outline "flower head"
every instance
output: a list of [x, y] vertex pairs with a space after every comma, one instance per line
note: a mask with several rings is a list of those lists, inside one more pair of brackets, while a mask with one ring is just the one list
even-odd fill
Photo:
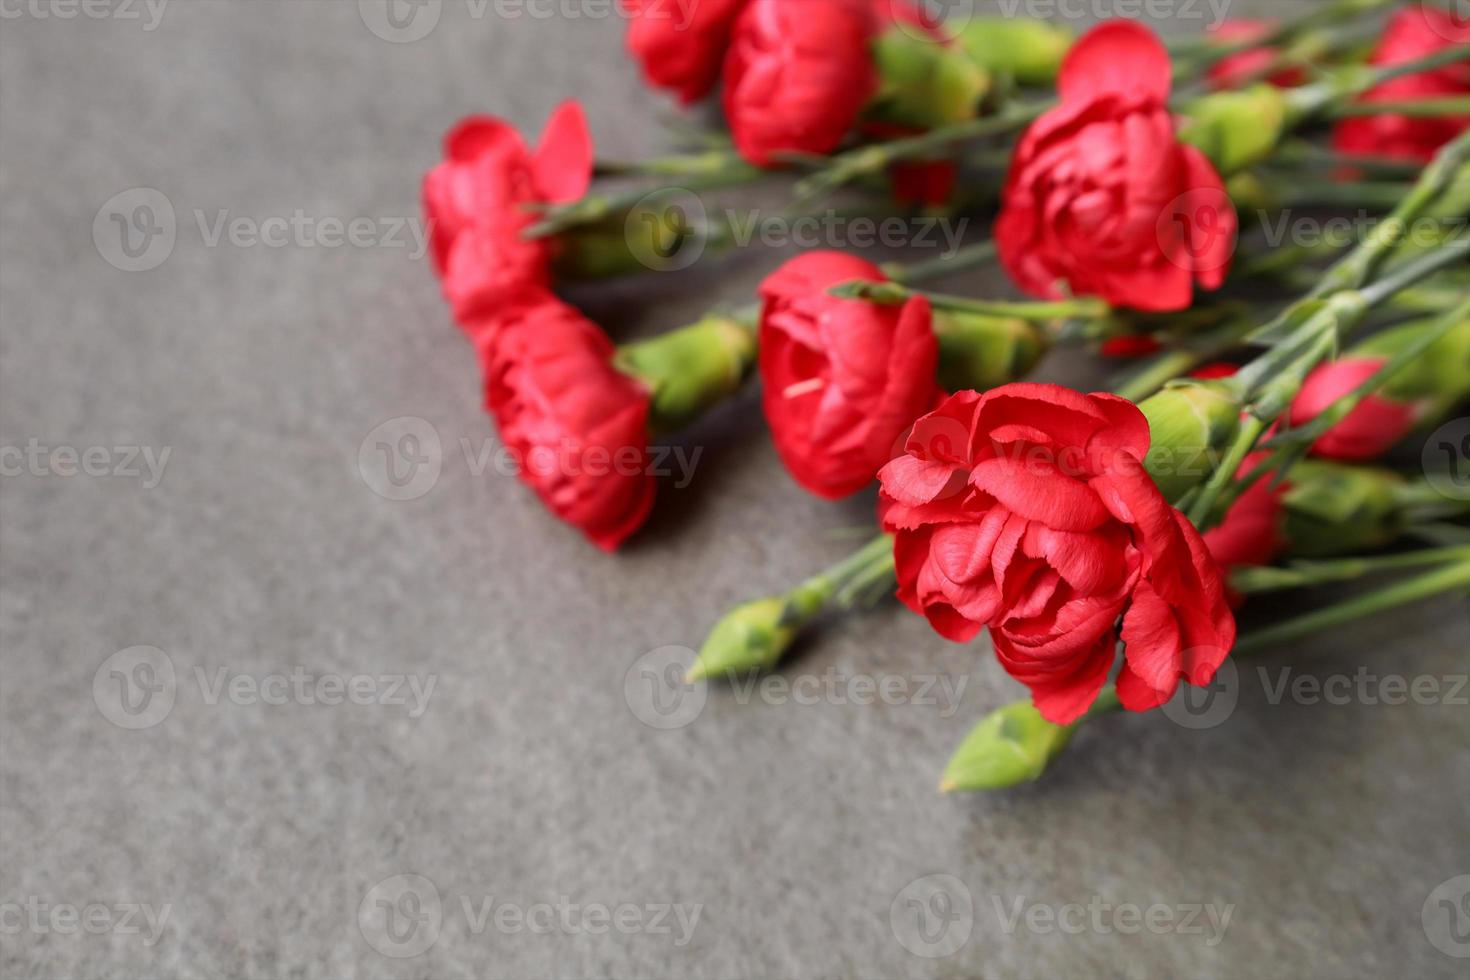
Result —
[[950, 640], [967, 641], [988, 626], [996, 655], [1007, 672], [1030, 687], [1037, 709], [1050, 721], [1068, 724], [1086, 711], [1107, 679], [1120, 637], [1126, 648], [1117, 686], [1124, 707], [1142, 711], [1167, 701], [1181, 681], [1207, 685], [1234, 642], [1235, 628], [1219, 570], [1194, 526], [1167, 502], [1141, 463], [1150, 447], [1149, 426], [1137, 406], [1109, 394], [1083, 394], [1054, 385], [1014, 383], [985, 393], [959, 392], [915, 424], [904, 455], [886, 465], [880, 475], [880, 512], [884, 528], [894, 534], [899, 598]]
[[485, 404], [497, 422], [502, 440], [518, 468], [521, 479], [533, 488], [553, 514], [582, 530], [598, 547], [612, 551], [647, 518], [656, 488], [648, 461], [648, 392], [635, 380], [617, 371], [612, 365], [615, 349], [602, 330], [575, 310], [546, 293], [529, 294], [502, 315], [497, 341], [485, 350]]
[[[1287, 88], [1303, 85], [1307, 77], [1301, 68], [1292, 66], [1271, 70], [1280, 53], [1277, 48], [1266, 46], [1256, 46], [1222, 58], [1209, 68], [1206, 75], [1210, 87], [1217, 90], [1236, 89], [1259, 79], [1262, 72], [1271, 71], [1263, 80], [1276, 87]], [[1212, 40], [1229, 44], [1240, 42], [1249, 43], [1262, 39], [1271, 32], [1275, 25], [1271, 20], [1229, 19], [1208, 31]]]
[[815, 494], [831, 499], [847, 496], [872, 481], [881, 466], [892, 457], [905, 430], [940, 397], [936, 378], [938, 351], [928, 300], [915, 296], [899, 307], [831, 296], [826, 289], [849, 280], [887, 281], [879, 269], [867, 261], [840, 252], [817, 251], [805, 254], [785, 264], [763, 282], [759, 353], [765, 413], [782, 460], [800, 484]]
[[642, 67], [644, 75], [651, 85], [674, 91], [685, 105], [706, 96], [715, 85], [730, 40], [732, 25], [746, 0], [619, 0], [629, 19], [625, 46]]
[[456, 316], [463, 321], [480, 320], [483, 314], [523, 291], [549, 284], [552, 247], [545, 239], [526, 239], [521, 232], [535, 220], [533, 205], [571, 201], [583, 196], [590, 182], [593, 150], [583, 111], [577, 103], [569, 100], [553, 111], [539, 145], [532, 151], [511, 124], [491, 116], [473, 116], [462, 121], [445, 136], [444, 160], [424, 177], [423, 200], [431, 236], [431, 258]]
[[[1351, 411], [1316, 440], [1311, 450], [1318, 456], [1349, 462], [1368, 462], [1380, 457], [1412, 430], [1419, 417], [1414, 405], [1373, 393], [1363, 398]], [[1378, 373], [1388, 359], [1381, 357], [1347, 356], [1333, 362], [1320, 365], [1307, 376], [1289, 411], [1290, 423], [1296, 427], [1310, 422]]]
[[1111, 21], [1091, 30], [1067, 55], [1059, 76], [1060, 104], [1040, 117], [1021, 138], [1012, 161], [995, 230], [1001, 261], [1022, 290], [1042, 298], [1059, 298], [1065, 293], [1100, 296], [1115, 306], [1170, 312], [1190, 306], [1195, 284], [1210, 290], [1223, 283], [1233, 253], [1237, 220], [1218, 172], [1199, 149], [1179, 142], [1168, 103], [1172, 71], [1166, 50], [1147, 29], [1129, 21]]
[[768, 165], [781, 152], [827, 153], [849, 132], [878, 83], [870, 48], [878, 20], [873, 6], [866, 0], [805, 0], [799, 4], [781, 0], [749, 0], [735, 21], [732, 41], [724, 66], [724, 109], [736, 146], [744, 158], [759, 166]]
[[[1418, 118], [1386, 113], [1345, 119], [1338, 124], [1333, 135], [1334, 146], [1341, 152], [1428, 162], [1436, 151], [1470, 126], [1470, 114]], [[1424, 2], [1399, 10], [1391, 17], [1381, 40], [1370, 59], [1370, 64], [1389, 66], [1419, 59], [1456, 45], [1470, 44], [1470, 24]], [[1361, 97], [1364, 102], [1386, 102], [1470, 95], [1470, 65], [1461, 62], [1430, 71], [1403, 76], [1379, 84]]]

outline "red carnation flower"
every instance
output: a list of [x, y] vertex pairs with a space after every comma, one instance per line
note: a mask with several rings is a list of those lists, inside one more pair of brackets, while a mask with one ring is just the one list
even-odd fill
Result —
[[820, 251], [805, 254], [785, 264], [763, 282], [759, 290], [764, 301], [759, 340], [759, 367], [762, 378], [764, 409], [780, 457], [797, 482], [813, 493], [831, 500], [849, 495], [872, 481], [881, 466], [891, 459], [905, 430], [941, 396], [936, 377], [938, 350], [928, 300], [915, 296], [899, 307], [834, 297], [825, 292], [830, 286], [850, 280], [887, 281], [880, 270], [870, 262], [838, 252]]
[[733, 23], [745, 0], [619, 0], [630, 19], [626, 39], [627, 49], [640, 64], [649, 84], [676, 92], [683, 103], [689, 104], [707, 95], [716, 82], [730, 39]]
[[[1376, 393], [1367, 396], [1342, 419], [1315, 441], [1311, 451], [1318, 456], [1349, 462], [1367, 462], [1379, 458], [1409, 433], [1418, 420], [1414, 405], [1393, 400]], [[1377, 357], [1345, 357], [1334, 362], [1320, 365], [1308, 375], [1290, 408], [1289, 419], [1294, 427], [1311, 421], [1356, 389], [1381, 369], [1388, 359]]]
[[485, 404], [498, 423], [501, 438], [517, 465], [520, 476], [559, 518], [579, 528], [598, 546], [610, 552], [643, 523], [653, 504], [656, 486], [648, 464], [647, 431], [650, 395], [637, 381], [617, 371], [612, 364], [615, 349], [602, 330], [571, 307], [546, 294], [539, 293], [503, 313], [497, 342], [486, 351]]
[[[1260, 79], [1280, 88], [1300, 87], [1306, 80], [1306, 73], [1299, 67], [1289, 67], [1278, 69], [1263, 79], [1258, 76], [1273, 65], [1280, 53], [1277, 48], [1262, 46], [1247, 49], [1219, 60], [1207, 72], [1206, 77], [1210, 87], [1216, 90], [1237, 89]], [[1252, 42], [1263, 38], [1275, 28], [1275, 22], [1267, 20], [1231, 19], [1223, 22], [1208, 32], [1214, 41], [1227, 44]]]
[[[1351, 154], [1384, 156], [1428, 163], [1437, 150], [1470, 127], [1470, 114], [1416, 119], [1391, 113], [1345, 119], [1336, 126], [1333, 140], [1336, 150]], [[1455, 19], [1450, 13], [1425, 3], [1399, 10], [1390, 19], [1381, 42], [1370, 59], [1371, 64], [1388, 66], [1416, 60], [1453, 46], [1470, 44], [1470, 23]], [[1439, 98], [1470, 94], [1470, 66], [1462, 62], [1431, 71], [1395, 78], [1371, 89], [1360, 98], [1364, 103]]]
[[1113, 305], [1153, 311], [1176, 311], [1190, 305], [1194, 283], [1211, 290], [1224, 282], [1234, 248], [1237, 219], [1217, 170], [1198, 149], [1178, 142], [1168, 104], [1172, 69], [1165, 49], [1147, 29], [1129, 21], [1112, 21], [1090, 31], [1067, 55], [1059, 76], [1060, 104], [1039, 118], [1022, 137], [1014, 154], [995, 231], [1001, 261], [1020, 287], [1034, 296], [1056, 299], [1067, 293], [1100, 296]]
[[1106, 394], [1086, 395], [1054, 385], [1013, 383], [985, 393], [959, 392], [915, 424], [904, 454], [880, 471], [880, 511], [884, 528], [894, 534], [899, 598], [947, 638], [966, 642], [987, 626], [997, 655], [1007, 672], [1030, 687], [1037, 709], [1053, 723], [1070, 723], [1086, 711], [1107, 679], [1120, 636], [1126, 652], [1117, 683], [1120, 700], [1129, 710], [1146, 710], [1167, 701], [1181, 681], [1207, 685], [1233, 644], [1236, 630], [1219, 570], [1194, 526], [1166, 501], [1140, 462], [1150, 447], [1149, 427], [1142, 413], [1129, 401]]
[[481, 322], [483, 314], [528, 289], [548, 285], [551, 250], [546, 239], [523, 239], [522, 230], [536, 220], [531, 205], [566, 202], [582, 197], [591, 181], [592, 143], [583, 112], [577, 103], [569, 100], [553, 111], [537, 149], [529, 151], [519, 133], [508, 122], [489, 116], [473, 116], [461, 122], [445, 136], [445, 159], [425, 176], [423, 187], [424, 208], [430, 225], [432, 260], [457, 318]]
[[[1227, 510], [1220, 523], [1203, 534], [1203, 538], [1215, 562], [1223, 568], [1268, 565], [1287, 547], [1281, 525], [1283, 514], [1282, 498], [1289, 486], [1284, 482], [1273, 485], [1272, 475], [1268, 473], [1240, 494]], [[1237, 470], [1236, 479], [1244, 479], [1271, 455], [1261, 452], [1249, 454]]]
[[871, 5], [863, 0], [805, 0], [799, 4], [781, 0], [750, 0], [735, 21], [732, 42], [724, 67], [724, 110], [736, 147], [744, 158], [759, 166], [768, 165], [779, 152], [825, 153], [834, 148], [850, 130], [878, 83], [869, 47], [878, 22]]

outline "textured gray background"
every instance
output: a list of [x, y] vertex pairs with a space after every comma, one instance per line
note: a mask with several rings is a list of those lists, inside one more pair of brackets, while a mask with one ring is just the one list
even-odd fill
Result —
[[[427, 265], [397, 248], [206, 247], [193, 214], [411, 217], [443, 130], [467, 111], [497, 111], [534, 132], [558, 99], [582, 97], [606, 155], [631, 158], [664, 147], [664, 100], [644, 90], [619, 51], [621, 24], [591, 17], [474, 19], [462, 0], [447, 0], [437, 29], [416, 43], [388, 43], [370, 33], [352, 0], [177, 0], [151, 33], [138, 21], [10, 17], [0, 22], [1, 445], [172, 447], [164, 480], [16, 475], [0, 479], [0, 902], [171, 906], [162, 939], [7, 928], [0, 936], [3, 976], [593, 977], [1465, 976], [1465, 967], [1427, 942], [1420, 909], [1435, 885], [1470, 870], [1470, 711], [1461, 706], [1269, 705], [1253, 670], [1226, 725], [1192, 733], [1160, 717], [1115, 719], [1084, 734], [1044, 784], [982, 799], [937, 797], [936, 774], [973, 720], [1021, 692], [980, 649], [947, 646], [919, 619], [892, 607], [829, 629], [784, 674], [950, 675], [969, 684], [952, 718], [930, 705], [746, 703], [717, 688], [697, 721], [674, 732], [645, 727], [624, 702], [624, 674], [642, 653], [666, 644], [694, 645], [722, 607], [803, 576], [849, 547], [835, 532], [868, 519], [870, 497], [834, 507], [806, 496], [782, 473], [748, 399], [689, 436], [705, 453], [689, 489], [666, 489], [650, 526], [615, 558], [596, 553], [507, 476], [471, 474], [458, 443], [488, 439], [471, 352], [450, 324]], [[1444, 601], [1318, 638], [1266, 661], [1323, 676], [1365, 666], [1415, 675], [1463, 673], [1470, 632], [1462, 603]], [[577, 298], [619, 337], [678, 325], [715, 297], [740, 300], [781, 256], [752, 252], [688, 272], [583, 292]], [[312, 674], [435, 674], [439, 683], [421, 719], [392, 706], [207, 703], [193, 670], [261, 677], [299, 667]], [[692, 943], [676, 949], [667, 935], [473, 932], [459, 897], [517, 903], [702, 903]], [[1233, 904], [1223, 943], [1199, 935], [1006, 933], [996, 905], [1081, 903]], [[111, 196], [137, 186], [163, 191], [179, 214], [178, 246], [158, 269], [128, 274], [105, 263], [92, 242], [93, 217]], [[443, 473], [429, 494], [401, 503], [375, 496], [358, 470], [358, 447], [375, 425], [402, 415], [428, 420], [445, 445]], [[402, 873], [430, 878], [447, 908], [438, 942], [416, 959], [380, 956], [360, 933], [356, 910], [375, 882]], [[144, 731], [116, 728], [93, 702], [93, 675], [112, 653], [143, 643], [167, 651], [179, 680], [173, 712]], [[973, 934], [950, 959], [909, 954], [890, 928], [890, 904], [911, 880], [940, 871], [959, 877], [974, 898]]]

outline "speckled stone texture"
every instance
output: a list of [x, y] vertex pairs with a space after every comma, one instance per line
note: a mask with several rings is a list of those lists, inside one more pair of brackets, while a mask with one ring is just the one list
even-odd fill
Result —
[[[654, 519], [621, 555], [605, 557], [551, 518], [519, 484], [463, 455], [495, 442], [481, 409], [477, 367], [413, 247], [248, 247], [210, 238], [220, 218], [412, 218], [442, 131], [468, 111], [494, 111], [533, 131], [562, 97], [585, 100], [600, 151], [626, 159], [668, 148], [667, 102], [642, 88], [605, 7], [567, 3], [550, 17], [475, 17], [480, 5], [444, 0], [433, 31], [407, 44], [379, 39], [352, 0], [175, 0], [152, 29], [147, 5], [92, 7], [25, 0], [0, 19], [0, 446], [86, 449], [115, 476], [39, 476], [10, 455], [0, 487], [0, 974], [9, 977], [1464, 977], [1467, 966], [1430, 943], [1421, 917], [1435, 886], [1470, 871], [1470, 710], [1459, 705], [1270, 703], [1278, 673], [1464, 675], [1470, 630], [1463, 601], [1443, 600], [1305, 641], [1243, 670], [1238, 705], [1225, 724], [1194, 732], [1159, 716], [1116, 718], [1086, 730], [1044, 783], [991, 797], [940, 798], [934, 788], [943, 762], [976, 718], [1021, 694], [983, 650], [949, 645], [895, 606], [831, 626], [781, 672], [807, 694], [715, 689], [690, 725], [660, 731], [634, 713], [641, 655], [665, 645], [694, 646], [723, 607], [795, 580], [845, 552], [871, 516], [871, 495], [837, 506], [807, 497], [782, 472], [748, 396], [685, 437], [702, 455], [687, 489], [665, 487]], [[575, 297], [619, 338], [680, 325], [713, 300], [741, 301], [786, 252], [752, 249], [690, 270], [580, 291]], [[443, 447], [438, 482], [413, 500], [385, 500], [361, 473], [359, 448], [383, 421], [422, 418]], [[106, 262], [93, 239], [121, 241], [103, 203], [134, 187], [159, 190], [176, 212], [176, 247], [157, 269], [127, 273]], [[427, 705], [301, 703], [291, 673], [434, 678]], [[174, 696], [162, 719], [123, 712], [114, 672]], [[861, 705], [859, 676], [896, 677], [908, 693]], [[702, 906], [686, 944], [674, 913], [655, 931], [650, 905]], [[171, 450], [157, 486], [123, 446]], [[955, 920], [927, 945], [908, 899]], [[963, 689], [956, 708], [917, 689], [934, 674]], [[129, 903], [168, 913], [156, 942]], [[1048, 378], [1102, 384], [1074, 364], [1052, 363]], [[54, 908], [95, 904], [93, 934]], [[158, 647], [167, 661], [107, 660], [138, 645]], [[948, 905], [911, 881], [943, 873]], [[1231, 914], [1222, 936], [1191, 905]], [[596, 917], [625, 902], [628, 933]], [[999, 279], [974, 276], [953, 288], [999, 291]], [[1140, 930], [1126, 903], [1165, 917]], [[776, 189], [729, 201], [777, 206]], [[1199, 29], [1204, 4], [1168, 30]], [[121, 213], [153, 227], [136, 196]]]

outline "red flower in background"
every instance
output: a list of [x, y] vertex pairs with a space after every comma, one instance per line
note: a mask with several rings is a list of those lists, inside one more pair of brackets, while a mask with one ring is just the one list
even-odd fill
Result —
[[[1428, 162], [1437, 150], [1470, 127], [1470, 115], [1417, 118], [1388, 114], [1348, 118], [1338, 123], [1333, 136], [1334, 147], [1343, 153], [1380, 156]], [[1370, 59], [1372, 65], [1390, 66], [1421, 58], [1453, 46], [1470, 44], [1470, 24], [1426, 3], [1400, 10], [1390, 18], [1381, 42]], [[1384, 102], [1470, 95], [1470, 65], [1462, 62], [1431, 71], [1395, 78], [1368, 91], [1360, 101]]]
[[868, 0], [750, 0], [736, 19], [731, 46], [724, 67], [724, 110], [736, 147], [745, 159], [759, 166], [769, 165], [780, 152], [826, 153], [839, 144], [878, 85], [870, 47], [878, 21]]
[[[1256, 81], [1264, 81], [1281, 88], [1297, 87], [1305, 83], [1307, 76], [1300, 67], [1288, 67], [1276, 70], [1262, 79], [1260, 74], [1272, 67], [1280, 53], [1275, 47], [1254, 47], [1226, 57], [1212, 65], [1205, 75], [1211, 88], [1218, 90], [1237, 89]], [[1252, 42], [1266, 37], [1276, 26], [1273, 20], [1231, 19], [1223, 22], [1208, 32], [1212, 40], [1223, 43]]]
[[849, 495], [872, 481], [914, 419], [934, 405], [941, 392], [935, 379], [938, 353], [928, 301], [918, 296], [897, 307], [834, 297], [825, 292], [829, 286], [852, 280], [887, 281], [881, 271], [869, 262], [840, 252], [809, 252], [783, 265], [760, 285], [764, 305], [760, 326], [759, 359], [765, 413], [780, 457], [798, 482], [813, 493], [831, 500]]
[[733, 24], [746, 0], [620, 0], [620, 5], [630, 17], [625, 46], [640, 64], [650, 84], [676, 92], [683, 103], [688, 104], [708, 95], [717, 80], [730, 40]]
[[601, 549], [612, 551], [646, 519], [655, 497], [655, 483], [648, 464], [647, 429], [650, 396], [639, 383], [612, 366], [615, 349], [602, 330], [573, 308], [546, 294], [529, 294], [502, 315], [497, 342], [485, 351], [485, 391], [487, 408], [496, 419], [503, 442], [515, 460], [522, 480], [531, 486], [555, 515], [582, 530]]
[[1059, 76], [1060, 104], [1039, 118], [1020, 139], [1011, 166], [995, 231], [1001, 261], [1021, 289], [1040, 298], [1061, 298], [1065, 292], [1102, 297], [1113, 305], [1151, 311], [1172, 311], [1189, 307], [1195, 283], [1212, 290], [1224, 281], [1235, 246], [1236, 217], [1217, 170], [1198, 149], [1178, 142], [1168, 103], [1172, 69], [1165, 49], [1147, 29], [1129, 21], [1111, 21], [1092, 30], [1067, 54]]
[[536, 219], [530, 205], [568, 202], [583, 196], [591, 180], [592, 143], [581, 106], [569, 100], [553, 111], [538, 147], [532, 152], [511, 124], [490, 116], [474, 116], [460, 122], [445, 136], [444, 160], [426, 175], [423, 184], [424, 207], [430, 226], [432, 260], [457, 319], [478, 321], [489, 311], [527, 289], [549, 284], [550, 242], [524, 239], [521, 232]]
[[[1418, 420], [1414, 405], [1396, 401], [1375, 393], [1367, 396], [1344, 417], [1315, 441], [1311, 451], [1318, 456], [1349, 462], [1367, 462], [1379, 458], [1409, 433]], [[1387, 358], [1369, 357], [1345, 357], [1334, 362], [1320, 365], [1309, 374], [1289, 408], [1290, 425], [1300, 426], [1316, 418], [1369, 379], [1386, 363]]]
[[[1287, 547], [1281, 525], [1283, 513], [1281, 498], [1289, 487], [1284, 481], [1273, 486], [1273, 473], [1267, 473], [1236, 498], [1219, 524], [1204, 533], [1203, 538], [1215, 562], [1223, 568], [1268, 565]], [[1269, 452], [1248, 454], [1236, 473], [1236, 479], [1244, 479], [1269, 457]]]
[[1146, 710], [1167, 701], [1181, 681], [1207, 685], [1234, 642], [1235, 630], [1220, 572], [1197, 531], [1181, 513], [1170, 507], [1140, 462], [1150, 447], [1149, 425], [1131, 402], [1106, 394], [1086, 395], [1053, 385], [1013, 383], [986, 393], [960, 392], [914, 424], [906, 452], [881, 470], [880, 512], [884, 528], [894, 534], [899, 598], [951, 640], [967, 641], [987, 626], [1001, 666], [1031, 689], [1037, 709], [1053, 723], [1071, 723], [1091, 705], [1109, 675], [1119, 637], [1126, 644], [1124, 665], [1117, 682], [1120, 699], [1129, 710]]

